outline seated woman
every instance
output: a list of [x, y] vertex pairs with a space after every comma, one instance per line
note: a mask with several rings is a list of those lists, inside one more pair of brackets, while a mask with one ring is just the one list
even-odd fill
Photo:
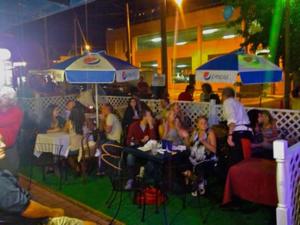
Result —
[[64, 126], [65, 121], [63, 118], [59, 116], [59, 110], [58, 106], [54, 104], [50, 104], [46, 109], [40, 121], [39, 128], [39, 132], [42, 133], [49, 133], [60, 132]]
[[[157, 139], [156, 131], [155, 126], [155, 122], [153, 117], [151, 111], [145, 109], [142, 113], [142, 118], [138, 121], [132, 123], [129, 127], [126, 143], [127, 146], [142, 146], [148, 142], [149, 140], [153, 140]], [[132, 188], [132, 186], [134, 179], [135, 175], [137, 175], [137, 165], [136, 158], [132, 154], [128, 154], [127, 157], [126, 162], [127, 160], [128, 176], [129, 178], [125, 187], [125, 190], [128, 190]], [[141, 161], [139, 161], [139, 164], [141, 164]]]
[[189, 143], [189, 135], [187, 130], [183, 128], [182, 124], [179, 118], [178, 118], [173, 110], [169, 110], [167, 114], [167, 118], [159, 127], [159, 134], [161, 138], [167, 140], [172, 141], [173, 146], [174, 145], [188, 145]]
[[79, 174], [80, 172], [80, 165], [78, 162], [78, 157], [79, 151], [81, 147], [81, 142], [83, 138], [83, 136], [87, 134], [87, 129], [85, 125], [85, 118], [84, 109], [79, 102], [76, 102], [74, 107], [73, 108], [70, 113], [69, 119], [66, 123], [65, 127], [65, 131], [70, 134], [69, 135], [70, 139], [69, 150], [68, 162], [71, 167], [75, 171]]
[[201, 195], [205, 194], [206, 175], [208, 171], [214, 166], [217, 160], [216, 155], [216, 136], [213, 130], [208, 128], [208, 119], [204, 116], [200, 116], [197, 122], [197, 127], [191, 136], [190, 145], [189, 166], [188, 164], [189, 169], [184, 172], [184, 174], [187, 178], [191, 177], [192, 171], [194, 172], [197, 177], [197, 183], [196, 191], [191, 194], [196, 195], [198, 190]]
[[125, 111], [122, 122], [123, 129], [127, 131], [128, 128], [130, 124], [135, 121], [140, 119], [140, 110], [137, 105], [137, 100], [134, 98], [130, 98], [128, 102], [128, 106]]
[[178, 103], [172, 103], [169, 108], [169, 111], [173, 111], [174, 112], [176, 117], [179, 118], [179, 119], [181, 123], [183, 128], [189, 132], [193, 131], [192, 130], [192, 122], [189, 116], [184, 114], [182, 110], [181, 111], [180, 107]]
[[278, 139], [279, 134], [278, 131], [276, 124], [276, 120], [272, 117], [269, 111], [265, 110], [263, 111], [262, 112], [262, 125], [261, 130], [263, 138], [263, 142], [261, 144], [261, 148], [263, 148], [266, 152], [267, 153], [263, 155], [267, 158], [273, 158], [273, 141], [277, 139]]

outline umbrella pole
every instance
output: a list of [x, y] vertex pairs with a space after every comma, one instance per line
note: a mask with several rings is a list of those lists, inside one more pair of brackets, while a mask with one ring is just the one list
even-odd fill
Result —
[[95, 100], [96, 114], [96, 125], [98, 129], [99, 127], [99, 113], [98, 98], [98, 87], [96, 83], [95, 85]]

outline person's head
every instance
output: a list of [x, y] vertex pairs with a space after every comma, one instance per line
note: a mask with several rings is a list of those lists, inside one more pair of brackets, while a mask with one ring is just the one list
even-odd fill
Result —
[[59, 109], [57, 105], [55, 104], [51, 104], [46, 108], [45, 117], [44, 119], [51, 118], [51, 120], [53, 120], [57, 118], [59, 114]]
[[0, 112], [4, 112], [8, 110], [10, 108], [16, 105], [17, 100], [16, 98], [16, 94], [13, 88], [7, 87], [1, 87], [0, 92]]
[[262, 123], [266, 125], [272, 124], [274, 121], [274, 120], [271, 114], [268, 110], [263, 110], [262, 113]]
[[71, 100], [70, 100], [68, 101], [67, 101], [66, 105], [66, 109], [70, 111], [72, 110], [75, 105], [75, 101]]
[[222, 92], [222, 99], [225, 100], [229, 98], [234, 98], [235, 96], [235, 92], [233, 88], [229, 87], [225, 87]]
[[137, 101], [136, 98], [130, 98], [130, 100], [128, 102], [128, 107], [130, 107], [134, 109], [136, 109], [137, 105]]
[[197, 128], [202, 131], [206, 131], [208, 128], [208, 120], [206, 116], [200, 116], [197, 121]]
[[193, 94], [195, 89], [193, 85], [187, 85], [185, 91], [186, 92], [192, 94]]
[[107, 103], [102, 106], [102, 110], [101, 111], [104, 115], [105, 116], [113, 112], [113, 108], [111, 104]]
[[173, 110], [169, 110], [167, 114], [167, 120], [169, 123], [173, 123], [175, 120], [176, 114]]
[[182, 123], [179, 117], [177, 116], [175, 116], [174, 121], [175, 128], [176, 127], [180, 129], [182, 128]]
[[139, 81], [142, 82], [144, 81], [144, 77], [142, 76], [140, 76]]
[[255, 129], [257, 126], [258, 125], [262, 123], [263, 121], [262, 111], [260, 110], [254, 109], [252, 109], [247, 113], [250, 121], [250, 124], [251, 128]]
[[170, 111], [172, 111], [176, 114], [178, 114], [180, 112], [180, 108], [178, 103], [172, 103], [170, 107]]
[[202, 92], [206, 94], [208, 94], [212, 93], [212, 88], [210, 84], [208, 83], [204, 83], [203, 85], [202, 83], [201, 89], [202, 87]]
[[163, 108], [164, 109], [168, 107], [170, 103], [169, 99], [167, 98], [163, 98], [165, 99], [161, 99], [160, 104], [162, 109]]

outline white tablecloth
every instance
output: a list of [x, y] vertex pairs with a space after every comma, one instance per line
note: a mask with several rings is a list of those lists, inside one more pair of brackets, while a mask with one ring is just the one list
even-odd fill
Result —
[[62, 145], [61, 155], [65, 157], [67, 157], [69, 152], [69, 135], [66, 133], [62, 132], [58, 132], [56, 133], [38, 134], [36, 138], [36, 140], [34, 150], [34, 154], [37, 158], [38, 157], [44, 152], [50, 152], [55, 155], [59, 155], [58, 149], [49, 145], [49, 148], [45, 148], [38, 144], [51, 144]]

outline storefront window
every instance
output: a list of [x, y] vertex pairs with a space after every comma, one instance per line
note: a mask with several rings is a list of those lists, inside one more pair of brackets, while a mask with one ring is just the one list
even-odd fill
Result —
[[[156, 48], [160, 48], [161, 46], [161, 40], [160, 33], [155, 33], [157, 34], [153, 34], [145, 35], [137, 37], [137, 46], [138, 50], [143, 50]], [[178, 33], [176, 44], [177, 45], [185, 45], [197, 41], [197, 29], [195, 28], [190, 28], [192, 29], [180, 30]], [[167, 45], [170, 46], [174, 45], [174, 32], [168, 32], [167, 35]]]
[[192, 70], [192, 58], [190, 57], [186, 57], [188, 58], [178, 58], [174, 60], [173, 59], [173, 63], [172, 78], [174, 83], [185, 83], [189, 82], [189, 75], [191, 74]]
[[153, 61], [155, 60], [151, 61], [147, 61], [143, 62], [140, 63], [140, 67], [142, 70], [149, 71], [154, 71], [152, 72], [157, 73], [158, 65], [157, 61]]
[[239, 35], [238, 32], [239, 26], [232, 26], [228, 27], [227, 25], [223, 24], [218, 24], [220, 25], [215, 25], [207, 26], [203, 27], [202, 33], [202, 37], [203, 41], [206, 41], [218, 39], [229, 39], [237, 37]]

